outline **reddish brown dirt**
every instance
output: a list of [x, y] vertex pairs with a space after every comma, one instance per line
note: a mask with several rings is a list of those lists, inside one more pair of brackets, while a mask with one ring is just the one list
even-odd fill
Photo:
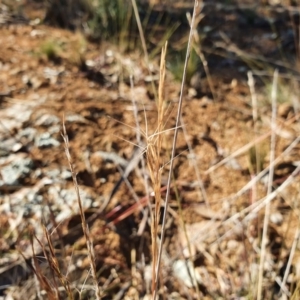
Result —
[[[182, 258], [182, 221], [188, 226], [196, 225], [202, 228], [198, 234], [204, 236], [191, 245], [197, 256], [195, 264], [201, 274], [207, 274], [201, 285], [202, 299], [240, 299], [236, 291], [245, 296], [243, 285], [249, 284], [242, 272], [250, 272], [251, 265], [258, 257], [254, 250], [258, 246], [262, 227], [263, 211], [241, 227], [234, 226], [234, 222], [222, 223], [228, 218], [262, 197], [267, 191], [261, 183], [257, 184], [256, 196], [249, 190], [238, 198], [233, 196], [251, 180], [250, 153], [246, 151], [235, 159], [236, 168], [229, 165], [222, 165], [215, 170], [210, 169], [224, 158], [270, 130], [269, 124], [271, 113], [268, 98], [259, 107], [259, 121], [255, 131], [252, 118], [251, 99], [246, 75], [245, 66], [257, 61], [262, 62], [256, 55], [266, 56], [273, 52], [272, 60], [278, 61], [278, 54], [274, 49], [276, 41], [268, 40], [269, 44], [261, 44], [264, 29], [246, 24], [245, 17], [228, 12], [226, 25], [221, 31], [230, 32], [231, 42], [244, 49], [251, 44], [248, 54], [252, 55], [236, 62], [230, 59], [232, 53], [226, 53], [226, 42], [220, 41], [219, 30], [207, 37], [204, 43], [216, 97], [212, 100], [207, 79], [201, 79], [201, 92], [194, 98], [185, 91], [182, 116], [186, 132], [180, 129], [174, 165], [174, 181], [170, 201], [170, 219], [166, 235], [166, 247], [172, 260]], [[0, 92], [10, 94], [0, 98], [0, 110], [5, 109], [16, 103], [24, 104], [44, 98], [43, 103], [37, 105], [23, 128], [35, 127], [40, 133], [48, 130], [37, 123], [38, 117], [44, 114], [56, 115], [60, 120], [60, 130], [52, 135], [61, 142], [60, 146], [45, 149], [34, 146], [21, 150], [33, 160], [36, 167], [43, 172], [52, 168], [69, 168], [61, 135], [63, 118], [70, 141], [70, 150], [80, 189], [88, 190], [94, 197], [93, 208], [87, 210], [87, 218], [107, 199], [121, 175], [116, 165], [94, 154], [98, 151], [115, 153], [122, 158], [129, 161], [136, 143], [136, 123], [132, 98], [136, 99], [142, 136], [146, 129], [144, 109], [148, 128], [148, 138], [155, 132], [157, 111], [150, 84], [144, 81], [149, 72], [139, 53], [123, 54], [118, 52], [117, 48], [108, 43], [86, 43], [84, 51], [80, 54], [83, 38], [81, 34], [43, 25], [12, 25], [0, 26]], [[103, 214], [92, 224], [91, 233], [94, 244], [100, 286], [106, 286], [107, 299], [111, 299], [127, 283], [132, 280], [130, 287], [123, 290], [128, 299], [135, 299], [146, 294], [141, 263], [143, 258], [146, 264], [151, 263], [149, 226], [145, 228], [141, 236], [136, 235], [143, 217], [138, 208], [131, 215], [114, 226], [106, 226], [107, 221], [113, 221], [116, 216], [112, 216], [107, 220], [105, 214], [120, 207], [118, 214], [137, 202], [129, 188], [123, 183], [112, 198]], [[298, 223], [297, 190], [297, 181], [274, 201], [270, 212], [280, 214], [283, 218], [282, 224], [271, 225], [269, 236], [268, 252], [274, 262], [283, 261], [290, 249]], [[68, 265], [74, 265], [76, 269], [68, 280], [77, 284], [84, 282], [89, 268], [87, 253], [78, 215], [74, 213], [72, 217], [64, 219], [53, 236], [53, 241], [60, 240], [65, 244], [63, 254], [61, 248], [57, 246], [57, 256], [65, 259], [62, 269], [65, 273]], [[278, 115], [278, 123], [283, 127], [277, 137], [276, 156], [283, 152], [300, 131], [297, 119], [290, 121], [295, 115], [292, 109], [289, 113]], [[166, 106], [169, 112], [164, 128], [174, 128], [180, 84], [174, 80], [171, 73], [167, 73], [165, 92]], [[188, 293], [192, 298], [195, 294], [171, 274], [165, 261], [165, 272], [171, 277], [165, 281], [165, 287], [169, 296], [176, 290], [184, 300]], [[12, 248], [29, 249], [29, 241], [22, 241], [22, 234], [30, 231], [26, 226], [19, 238], [0, 239], [1, 254], [4, 258]], [[135, 193], [140, 199], [146, 195], [141, 167], [136, 167], [127, 179]], [[171, 147], [174, 130], [164, 133], [163, 156], [164, 166], [162, 187], [166, 185]], [[57, 58], [50, 60], [43, 49], [47, 41], [58, 45]], [[300, 160], [299, 151], [294, 150], [281, 160], [289, 164]], [[289, 168], [275, 171], [279, 184], [291, 173]], [[30, 175], [20, 189], [25, 187], [32, 188], [40, 179]], [[197, 185], [196, 167], [205, 186], [206, 200]], [[238, 31], [236, 23], [240, 20], [249, 31], [249, 35], [239, 38], [243, 30]], [[80, 63], [81, 56], [86, 60], [96, 62], [93, 68], [83, 69]], [[211, 26], [215, 17], [208, 10], [203, 25]], [[57, 77], [45, 78], [45, 67], [60, 73]], [[9, 229], [8, 216], [1, 212], [1, 227]], [[22, 284], [22, 293], [33, 293], [33, 284]], [[189, 160], [187, 141], [195, 154], [195, 161]], [[153, 62], [153, 76], [159, 74], [158, 59]], [[134, 88], [130, 88], [129, 75], [132, 71], [134, 75]], [[61, 185], [72, 188], [73, 183], [70, 178]], [[136, 252], [137, 272], [134, 268], [132, 253]], [[270, 155], [265, 155], [263, 163], [264, 168], [268, 165]], [[1, 197], [9, 196], [12, 192], [1, 189]], [[259, 100], [266, 98], [266, 93], [259, 89]], [[69, 121], [68, 116], [83, 117], [77, 121]], [[268, 149], [269, 135], [261, 144]], [[52, 206], [56, 198], [44, 200]], [[224, 59], [215, 54], [219, 52], [227, 55]], [[182, 211], [181, 215], [177, 199], [181, 200]], [[26, 9], [26, 14], [31, 17], [32, 10]], [[17, 134], [17, 129], [12, 129], [11, 136]], [[278, 103], [279, 110], [284, 108], [284, 104]], [[221, 26], [224, 17], [218, 15]], [[256, 44], [248, 40], [255, 36]], [[224, 238], [217, 240], [226, 233], [230, 234]], [[41, 222], [36, 215], [32, 219]], [[267, 286], [272, 287], [272, 279]], [[236, 222], [243, 220], [243, 215]]]

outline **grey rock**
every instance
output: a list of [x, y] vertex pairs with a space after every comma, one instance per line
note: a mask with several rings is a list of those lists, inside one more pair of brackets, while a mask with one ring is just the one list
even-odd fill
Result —
[[48, 127], [52, 125], [55, 125], [59, 123], [60, 121], [60, 120], [57, 116], [50, 114], [42, 114], [36, 121], [36, 125]]
[[27, 127], [19, 131], [19, 133], [17, 135], [17, 139], [29, 143], [33, 142], [35, 137], [37, 133], [37, 131], [36, 129], [31, 127]]
[[49, 132], [46, 132], [41, 134], [37, 136], [36, 135], [35, 141], [35, 145], [40, 148], [45, 148], [56, 147], [60, 145], [60, 142], [53, 138]]
[[104, 160], [108, 162], [112, 162], [123, 167], [125, 167], [128, 163], [125, 159], [121, 157], [117, 154], [113, 152], [98, 151], [93, 155], [101, 157]]
[[66, 180], [72, 178], [72, 174], [69, 170], [65, 169], [54, 169], [50, 170], [47, 170], [46, 173], [47, 177], [48, 177], [56, 181], [60, 179]]
[[61, 131], [61, 126], [59, 125], [54, 125], [56, 126], [51, 126], [48, 130], [49, 133], [51, 134], [60, 133]]
[[85, 118], [78, 114], [73, 114], [71, 115], [67, 115], [65, 121], [71, 123], [88, 123], [88, 119], [87, 121]]
[[33, 167], [33, 163], [32, 159], [28, 158], [20, 158], [20, 157], [15, 159], [12, 163], [2, 168], [1, 173], [3, 184], [10, 185], [17, 185], [19, 184], [21, 179], [22, 179], [30, 173]]
[[[71, 216], [73, 214], [79, 212], [78, 202], [76, 193], [74, 189], [61, 189], [59, 185], [53, 185], [48, 189], [49, 198], [54, 199], [55, 202], [52, 206], [53, 210], [58, 212], [56, 219], [57, 222], [60, 222]], [[95, 200], [87, 191], [80, 189], [80, 197], [83, 209], [86, 209], [92, 207]]]
[[61, 178], [62, 178], [66, 180], [72, 178], [72, 173], [68, 170], [63, 170], [60, 174]]
[[187, 261], [183, 260], [176, 260], [173, 264], [172, 268], [174, 274], [178, 279], [182, 280], [187, 287], [192, 288], [195, 284], [203, 282], [202, 281], [200, 274], [194, 269], [192, 261], [188, 260]]
[[18, 142], [17, 141], [15, 138], [8, 138], [10, 139], [2, 140], [0, 147], [0, 156], [7, 156], [11, 153], [9, 152], [15, 152], [19, 151], [22, 147], [22, 144]]

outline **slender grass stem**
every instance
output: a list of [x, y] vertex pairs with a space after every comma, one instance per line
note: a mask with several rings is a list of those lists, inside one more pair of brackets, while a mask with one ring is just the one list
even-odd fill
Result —
[[196, 16], [198, 12], [199, 2], [195, 0], [192, 19], [187, 48], [185, 61], [182, 80], [181, 85], [177, 115], [173, 141], [172, 145], [172, 149], [170, 167], [168, 178], [167, 188], [164, 208], [160, 242], [157, 263], [155, 273], [155, 287], [153, 295], [153, 299], [155, 300], [157, 295], [158, 287], [159, 274], [161, 262], [162, 253], [165, 234], [166, 223], [167, 219], [167, 210], [169, 201], [170, 193], [170, 189], [172, 177], [173, 169], [173, 165], [175, 154], [176, 149], [177, 139], [179, 128], [180, 123], [183, 99], [183, 95], [186, 77], [187, 68], [191, 50], [195, 20]]

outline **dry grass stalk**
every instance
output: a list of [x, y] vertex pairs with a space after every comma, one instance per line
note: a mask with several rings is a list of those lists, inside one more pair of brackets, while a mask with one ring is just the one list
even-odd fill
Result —
[[298, 136], [283, 152], [279, 155], [278, 156], [274, 161], [270, 163], [268, 167], [267, 167], [254, 177], [241, 189], [231, 198], [233, 200], [239, 197], [249, 190], [250, 189], [252, 189], [254, 185], [258, 182], [269, 172], [270, 168], [274, 168], [275, 165], [281, 161], [287, 155], [299, 144], [300, 140], [300, 136]]
[[291, 298], [291, 300], [298, 300], [300, 297], [300, 282], [298, 282], [294, 293], [293, 294]]
[[[39, 287], [41, 289], [37, 291], [39, 296], [40, 294], [41, 296], [41, 290], [45, 290], [47, 294], [47, 298], [50, 300], [55, 300], [60, 299], [59, 297], [58, 288], [56, 284], [55, 278], [53, 275], [53, 269], [50, 268], [51, 272], [52, 272], [53, 280], [55, 287], [50, 282], [41, 269], [37, 260], [37, 256], [34, 249], [33, 237], [31, 237], [31, 246], [33, 255], [32, 258], [33, 264], [32, 268], [31, 268], [39, 284]], [[46, 254], [45, 249], [42, 243], [35, 237], [42, 247], [43, 250], [46, 258], [47, 258]], [[26, 262], [26, 259], [20, 250], [20, 253], [23, 257]], [[49, 264], [49, 259], [48, 262]]]
[[[130, 76], [131, 97], [132, 102], [133, 106], [134, 117], [136, 122], [136, 129], [137, 127], [136, 133], [137, 145], [141, 147], [143, 147], [143, 143], [141, 138], [141, 134], [142, 130], [141, 130], [139, 121], [138, 116], [138, 109], [135, 97], [134, 96], [133, 88], [134, 88], [133, 76]], [[148, 219], [149, 213], [150, 209], [151, 210], [150, 204], [148, 201], [148, 208], [144, 209], [143, 212], [143, 219], [139, 227], [138, 233], [136, 234], [141, 235], [144, 230], [145, 227]], [[145, 187], [146, 195], [149, 195], [149, 187], [146, 170], [146, 164], [144, 156], [142, 156], [141, 159], [141, 164], [144, 182]], [[144, 110], [146, 126], [147, 126], [147, 121], [146, 116], [145, 110]], [[136, 201], [139, 204], [139, 200], [137, 196]], [[147, 127], [146, 128], [146, 136], [147, 134]], [[143, 209], [143, 206], [141, 206], [141, 209]]]
[[64, 120], [63, 123], [63, 131], [62, 136], [64, 140], [65, 146], [65, 151], [71, 172], [75, 190], [76, 191], [77, 201], [79, 208], [82, 224], [83, 233], [85, 238], [88, 251], [89, 261], [90, 259], [91, 272], [94, 283], [95, 291], [96, 298], [97, 300], [102, 298], [102, 292], [100, 288], [98, 283], [97, 276], [95, 260], [95, 255], [92, 241], [90, 235], [88, 225], [86, 221], [84, 211], [82, 205], [76, 174], [73, 165], [69, 149], [69, 142], [66, 130]]
[[[72, 291], [68, 281], [65, 275], [62, 274], [57, 257], [56, 258], [55, 252], [52, 241], [50, 237], [49, 233], [45, 227], [46, 226], [43, 226], [44, 236], [45, 236], [47, 240], [47, 244], [49, 247], [49, 251], [47, 252], [43, 243], [36, 237], [36, 238], [43, 250], [44, 254], [46, 258], [54, 279], [57, 278], [60, 282], [67, 294], [69, 300], [73, 300], [74, 299]], [[58, 289], [57, 284], [56, 283], [57, 296], [58, 294], [59, 296]], [[57, 299], [61, 299], [58, 295]]]
[[190, 153], [189, 158], [194, 168], [195, 173], [198, 184], [197, 183], [196, 188], [198, 192], [199, 198], [199, 202], [201, 199], [201, 195], [207, 207], [211, 207], [210, 206], [206, 191], [204, 183], [201, 177], [200, 171], [197, 165], [197, 160], [195, 152], [193, 149], [192, 144], [190, 141], [188, 133], [186, 127], [184, 123], [183, 118], [181, 118], [181, 122], [183, 133], [185, 140], [186, 143], [188, 147], [189, 155]]
[[148, 69], [149, 73], [149, 75], [151, 78], [151, 85], [153, 93], [154, 93], [155, 99], [157, 99], [157, 95], [153, 78], [150, 66], [149, 57], [145, 37], [143, 30], [141, 21], [136, 2], [136, 0], [131, 0], [138, 28], [141, 41], [144, 54], [145, 58], [146, 65]]
[[[168, 178], [167, 189], [164, 207], [163, 220], [161, 231], [161, 236], [158, 255], [157, 260], [155, 267], [155, 281], [153, 285], [154, 290], [153, 290], [153, 299], [156, 299], [158, 288], [158, 283], [160, 271], [160, 267], [164, 241], [165, 231], [167, 216], [167, 211], [170, 193], [170, 189], [171, 185], [173, 170], [173, 164], [175, 156], [178, 132], [180, 124], [181, 115], [183, 99], [183, 95], [186, 77], [188, 63], [191, 51], [192, 43], [194, 32], [195, 21], [199, 6], [199, 1], [195, 0], [194, 4], [193, 13], [187, 48], [185, 61], [181, 85], [179, 101], [176, 120], [176, 124], [174, 134], [170, 164], [170, 168]], [[161, 103], [158, 99], [158, 108], [160, 108]], [[160, 186], [158, 190], [160, 192]]]
[[[224, 201], [233, 201], [244, 194], [250, 189], [264, 176], [269, 172], [270, 167], [273, 167], [281, 161], [285, 157], [299, 144], [300, 140], [300, 136], [299, 136], [267, 167], [254, 177], [242, 188], [234, 195], [228, 198], [221, 199]], [[138, 200], [140, 201], [130, 207], [119, 216], [114, 219], [110, 224], [116, 224], [124, 219], [133, 213], [133, 212], [138, 210], [148, 204], [149, 196], [146, 196]], [[228, 223], [234, 222], [248, 213], [255, 207], [257, 203], [252, 203], [254, 204], [235, 214], [225, 221], [226, 225]], [[163, 186], [160, 191], [162, 192], [166, 191], [167, 187]]]
[[[203, 66], [208, 83], [211, 92], [213, 97], [213, 100], [216, 101], [217, 99], [217, 94], [213, 84], [211, 75], [209, 70], [208, 63], [203, 52], [201, 48], [201, 39], [197, 29], [196, 30], [197, 26], [204, 17], [204, 15], [203, 14], [199, 14], [195, 21], [194, 29], [194, 38], [195, 42], [193, 46], [193, 48], [200, 59]], [[187, 14], [188, 20], [191, 26], [191, 18], [190, 14]]]
[[[238, 212], [232, 215], [220, 224], [220, 226], [227, 226], [231, 224], [234, 226], [224, 234], [217, 239], [215, 243], [219, 243], [227, 237], [231, 235], [234, 231], [236, 227], [241, 225], [240, 220], [243, 220], [242, 223], [245, 223], [252, 219], [257, 215], [260, 210], [264, 208], [266, 204], [272, 201], [276, 196], [281, 194], [288, 186], [294, 182], [298, 175], [300, 171], [300, 166], [298, 166], [287, 179], [275, 190], [264, 198], [259, 200]], [[262, 171], [253, 178], [239, 191], [233, 196], [229, 198], [222, 199], [222, 201], [232, 201], [236, 199], [250, 189], [255, 184], [272, 168], [277, 164], [293, 150], [299, 144], [300, 140], [300, 136], [298, 136], [277, 158], [270, 162], [269, 166]], [[214, 230], [208, 230], [206, 236], [209, 236], [214, 233], [217, 228], [212, 229]]]
[[[206, 171], [205, 170], [204, 174], [209, 174], [217, 169], [221, 166], [227, 163], [232, 159], [240, 156], [257, 144], [261, 142], [267, 138], [272, 134], [272, 130], [269, 131], [256, 138], [247, 144], [242, 147], [241, 147], [231, 154], [216, 164], [211, 167]], [[296, 121], [299, 116], [295, 116], [287, 120], [282, 124], [286, 127]], [[277, 126], [276, 130], [277, 129], [280, 130], [281, 126]]]
[[[258, 279], [257, 298], [258, 300], [262, 299], [263, 277], [264, 266], [264, 262], [266, 254], [266, 248], [268, 228], [270, 215], [270, 202], [268, 202], [265, 207], [264, 221], [263, 226], [263, 232], [261, 244], [261, 248], [260, 261]], [[278, 74], [278, 70], [275, 70], [274, 75], [272, 90], [271, 98], [272, 102], [272, 115], [271, 128], [272, 132], [271, 136], [270, 155], [270, 164], [272, 164], [275, 159], [276, 133], [275, 135], [277, 109], [276, 111], [277, 97], [277, 90]], [[267, 195], [268, 195], [272, 192], [274, 173], [274, 166], [270, 168], [268, 180], [268, 184]]]
[[[234, 214], [224, 221], [223, 221], [221, 225], [224, 226], [231, 224], [235, 224], [240, 225], [240, 219], [244, 223], [248, 221], [253, 219], [259, 212], [262, 209], [266, 206], [266, 204], [272, 201], [286, 189], [290, 185], [293, 183], [299, 174], [300, 170], [300, 164], [297, 167], [281, 185], [270, 194], [254, 203], [238, 212]], [[233, 232], [234, 228], [230, 229], [225, 234], [218, 238], [217, 242], [221, 241], [228, 236]], [[297, 140], [298, 144], [300, 140], [300, 136]], [[208, 232], [208, 236], [211, 232]]]
[[151, 210], [151, 227], [152, 249], [152, 291], [154, 294], [156, 281], [155, 278], [155, 269], [157, 265], [158, 255], [158, 241], [157, 241], [159, 229], [160, 212], [161, 204], [161, 175], [162, 177], [161, 158], [160, 160], [161, 153], [162, 141], [163, 137], [161, 133], [163, 132], [164, 120], [165, 115], [164, 108], [164, 94], [165, 68], [165, 60], [167, 48], [167, 42], [162, 50], [161, 56], [160, 71], [160, 77], [158, 94], [157, 107], [158, 116], [157, 117], [157, 128], [156, 130], [158, 134], [152, 143], [152, 139], [147, 139], [147, 165], [149, 170], [150, 176], [153, 186], [154, 191], [155, 203], [154, 211]]
[[[300, 236], [299, 223], [297, 229], [298, 230], [296, 230], [292, 246], [291, 248], [289, 257], [286, 268], [280, 287], [281, 292], [285, 292], [286, 288], [286, 284], [292, 265], [292, 263], [296, 250], [299, 240]], [[294, 295], [297, 291], [298, 285], [294, 293]], [[299, 299], [298, 297], [297, 299]]]
[[[183, 118], [181, 118], [181, 124], [186, 143], [191, 157], [192, 164], [194, 167], [196, 178], [197, 178], [198, 186], [197, 186], [199, 194], [199, 199], [201, 199], [201, 193], [207, 207], [209, 207], [209, 203], [208, 200], [203, 181], [202, 181], [200, 173], [198, 168], [197, 167], [196, 156], [194, 152], [190, 141], [188, 137], [188, 134], [186, 128], [184, 124]], [[216, 94], [213, 87], [209, 70], [207, 62], [204, 55], [201, 50], [202, 49], [198, 49], [199, 44], [201, 48], [201, 41], [197, 29], [196, 31], [197, 26], [203, 17], [204, 17], [203, 14], [199, 14], [195, 21], [195, 23], [193, 27], [195, 28], [194, 32], [194, 36], [195, 42], [193, 46], [194, 49], [198, 56], [199, 56], [204, 68], [208, 81], [214, 100], [216, 100]], [[188, 12], [187, 17], [190, 25], [191, 27], [191, 16]]]
[[[247, 72], [248, 80], [248, 84], [250, 92], [252, 105], [252, 113], [254, 130], [254, 134], [255, 138], [257, 138], [258, 126], [257, 119], [258, 121], [258, 114], [257, 95], [255, 89], [255, 82], [253, 77], [253, 73], [250, 71]], [[251, 151], [252, 147], [250, 150], [249, 165], [249, 170], [252, 178], [259, 172], [261, 171], [260, 166], [261, 157], [260, 148], [260, 144], [258, 143], [254, 145], [254, 147], [255, 153], [252, 154], [256, 155], [254, 157], [256, 167], [254, 171], [254, 167], [251, 163], [252, 158]], [[253, 203], [256, 201], [257, 193], [257, 188], [255, 183], [252, 188], [251, 199], [251, 203]]]
[[144, 52], [145, 59], [147, 66], [148, 68], [149, 66], [149, 56], [148, 54], [146, 42], [142, 26], [141, 20], [139, 15], [138, 8], [136, 2], [136, 0], [131, 0], [134, 11], [135, 16], [138, 28], [141, 41], [143, 50]]
[[[294, 182], [296, 177], [299, 175], [300, 169], [300, 164], [292, 173], [278, 188], [268, 195], [253, 205], [250, 206], [250, 212], [246, 218], [244, 219], [247, 220], [252, 219], [254, 214], [255, 215], [278, 195], [280, 195], [288, 186]], [[235, 216], [239, 215], [241, 213], [237, 213]], [[246, 209], [242, 211], [243, 213]]]

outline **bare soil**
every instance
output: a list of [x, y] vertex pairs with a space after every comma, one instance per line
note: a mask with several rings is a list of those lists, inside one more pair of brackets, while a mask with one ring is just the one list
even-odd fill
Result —
[[[22, 13], [28, 19], [21, 21], [12, 18], [0, 25], [0, 84], [1, 142], [14, 141], [11, 148], [1, 156], [1, 169], [9, 165], [12, 160], [29, 158], [32, 163], [30, 171], [16, 183], [9, 184], [2, 178], [0, 189], [1, 238], [0, 243], [0, 279], [3, 295], [8, 294], [14, 299], [36, 298], [36, 288], [30, 267], [32, 254], [30, 237], [33, 232], [42, 243], [46, 243], [42, 223], [49, 229], [61, 269], [74, 289], [82, 290], [82, 299], [94, 298], [86, 247], [76, 201], [70, 202], [61, 193], [73, 190], [72, 176], [62, 176], [69, 168], [61, 134], [64, 121], [70, 144], [70, 150], [80, 189], [93, 200], [85, 206], [87, 219], [101, 208], [107, 199], [111, 198], [105, 210], [94, 220], [89, 223], [94, 246], [100, 286], [104, 289], [104, 299], [145, 299], [148, 292], [147, 269], [151, 262], [151, 238], [149, 224], [142, 225], [146, 204], [142, 211], [136, 200], [146, 197], [144, 172], [140, 162], [111, 196], [126, 167], [125, 163], [130, 161], [138, 146], [137, 131], [145, 142], [155, 137], [157, 110], [147, 68], [141, 52], [121, 53], [117, 46], [107, 42], [88, 42], [81, 33], [34, 23], [29, 21], [44, 14], [44, 9], [36, 2], [26, 2]], [[198, 29], [203, 42], [201, 48], [207, 60], [212, 87], [200, 62], [194, 82], [186, 86], [182, 118], [185, 130], [181, 129], [178, 138], [173, 181], [163, 263], [163, 287], [160, 293], [165, 294], [167, 299], [196, 299], [195, 289], [184, 282], [172, 267], [173, 262], [183, 259], [192, 259], [201, 278], [199, 285], [202, 299], [248, 299], [255, 281], [254, 270], [258, 265], [264, 208], [246, 220], [246, 214], [231, 218], [266, 195], [266, 185], [260, 182], [240, 195], [236, 194], [257, 174], [249, 147], [227, 163], [222, 163], [224, 159], [252, 141], [264, 136], [258, 143], [263, 169], [269, 165], [270, 123], [271, 118], [270, 91], [274, 67], [280, 70], [277, 123], [276, 140], [276, 156], [280, 155], [299, 134], [297, 110], [299, 106], [297, 57], [293, 33], [293, 17], [280, 6], [260, 5], [254, 12], [246, 1], [223, 6], [211, 0], [203, 10], [203, 18]], [[299, 179], [297, 173], [292, 184], [273, 199], [272, 203], [264, 282], [264, 299], [276, 299], [278, 287], [275, 282], [277, 274], [281, 279], [299, 223], [298, 197]], [[180, 87], [171, 72], [167, 71], [165, 98], [168, 115], [165, 126], [168, 131], [164, 133], [162, 193], [164, 197]], [[278, 188], [295, 169], [300, 159], [298, 146], [282, 157], [276, 166], [273, 189]], [[255, 74], [258, 102], [258, 120], [254, 125], [252, 105], [247, 76], [249, 69]], [[18, 133], [34, 127], [36, 137], [48, 133], [57, 143], [42, 146], [27, 136], [18, 137]], [[37, 245], [37, 253], [43, 274], [52, 279], [51, 270]], [[298, 278], [295, 270], [298, 266], [299, 251], [297, 247], [291, 270], [293, 277], [288, 284], [294, 285]], [[159, 58], [153, 60], [151, 66], [156, 88], [158, 83]], [[47, 42], [57, 46], [55, 57], [49, 57], [45, 49]], [[184, 222], [191, 244], [192, 256], [188, 253], [183, 227]], [[118, 217], [133, 206], [129, 216], [119, 221]], [[134, 115], [135, 108], [138, 112], [139, 130]], [[36, 190], [40, 200], [29, 196]], [[174, 36], [170, 42], [170, 50], [174, 45]], [[28, 268], [23, 269], [24, 257]], [[170, 54], [168, 64], [174, 63]], [[147, 157], [141, 148], [140, 156]], [[22, 201], [16, 202], [17, 197], [23, 197]], [[133, 74], [133, 87], [129, 82]], [[275, 276], [269, 269], [278, 271]], [[61, 299], [67, 296], [62, 292]]]

